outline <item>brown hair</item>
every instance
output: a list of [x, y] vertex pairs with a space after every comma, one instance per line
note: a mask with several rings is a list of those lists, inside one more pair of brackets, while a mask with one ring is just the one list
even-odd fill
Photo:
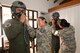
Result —
[[43, 20], [45, 20], [45, 23], [47, 23], [46, 19], [44, 18], [46, 17], [37, 17]]

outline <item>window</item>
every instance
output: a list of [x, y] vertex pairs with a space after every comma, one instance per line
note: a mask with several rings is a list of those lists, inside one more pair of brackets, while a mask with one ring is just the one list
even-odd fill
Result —
[[[38, 27], [37, 22], [38, 12], [37, 11], [29, 10], [28, 13], [28, 18], [30, 26], [34, 28], [35, 29]], [[30, 48], [31, 52], [32, 53], [36, 53], [36, 37], [35, 39], [34, 37], [33, 42], [35, 46], [34, 48]]]
[[28, 12], [28, 16], [29, 24], [32, 26], [30, 27], [37, 28], [37, 22], [38, 12], [37, 11], [29, 10]]
[[[2, 24], [5, 24], [3, 23], [9, 19], [13, 19], [11, 17], [11, 9], [8, 7], [2, 7]], [[3, 34], [1, 35], [4, 35], [3, 42], [3, 49], [9, 49], [9, 42], [5, 34], [4, 30], [3, 29]]]

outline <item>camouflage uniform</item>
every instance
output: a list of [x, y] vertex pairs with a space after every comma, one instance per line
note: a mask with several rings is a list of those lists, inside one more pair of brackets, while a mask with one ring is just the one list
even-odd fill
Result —
[[27, 29], [24, 24], [20, 22], [17, 18], [12, 18], [14, 19], [11, 19], [5, 22], [4, 26], [4, 30], [7, 37], [9, 41], [9, 45], [10, 53], [30, 53], [30, 52], [29, 48], [30, 50], [29, 43], [29, 34]]
[[75, 53], [76, 49], [75, 34], [75, 32], [73, 26], [68, 27], [70, 28], [63, 28], [63, 29], [59, 31], [60, 43], [60, 48], [59, 53]]
[[51, 53], [51, 40], [52, 38], [51, 29], [49, 25], [47, 25], [43, 28], [38, 28], [36, 31], [36, 33], [34, 33], [34, 29], [31, 28], [30, 30], [30, 27], [28, 28], [31, 35], [35, 36], [36, 34], [37, 41], [36, 39], [37, 43], [37, 53]]
[[50, 26], [47, 26], [47, 25], [43, 28], [38, 29], [36, 34], [37, 40], [37, 47], [38, 53], [51, 53], [51, 41], [52, 39], [51, 30]]

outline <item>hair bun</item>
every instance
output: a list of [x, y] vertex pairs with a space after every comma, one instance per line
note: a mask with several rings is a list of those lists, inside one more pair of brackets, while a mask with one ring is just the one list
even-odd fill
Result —
[[69, 27], [70, 26], [70, 22], [69, 24], [65, 19], [61, 19], [60, 25], [63, 27]]

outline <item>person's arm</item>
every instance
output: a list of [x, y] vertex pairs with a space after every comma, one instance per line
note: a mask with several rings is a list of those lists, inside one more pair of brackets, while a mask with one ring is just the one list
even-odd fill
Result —
[[16, 25], [18, 24], [12, 24], [8, 22], [7, 21], [4, 25], [4, 30], [6, 35], [9, 40], [14, 39], [18, 36], [19, 36], [20, 32], [21, 34], [21, 28], [22, 30], [21, 24]]
[[55, 36], [58, 36], [59, 31], [54, 29], [55, 28], [51, 27], [52, 34]]
[[26, 18], [25, 22], [25, 26], [26, 25], [30, 35], [30, 37], [34, 38], [36, 35], [36, 30], [29, 25], [29, 22]]
[[30, 26], [27, 27], [27, 28], [29, 32], [30, 36], [30, 37], [34, 38], [36, 35], [36, 30]]
[[68, 28], [64, 28], [58, 32], [60, 33], [58, 34], [63, 35], [65, 33], [67, 35], [76, 33], [75, 32], [75, 30], [73, 26], [69, 26]]

